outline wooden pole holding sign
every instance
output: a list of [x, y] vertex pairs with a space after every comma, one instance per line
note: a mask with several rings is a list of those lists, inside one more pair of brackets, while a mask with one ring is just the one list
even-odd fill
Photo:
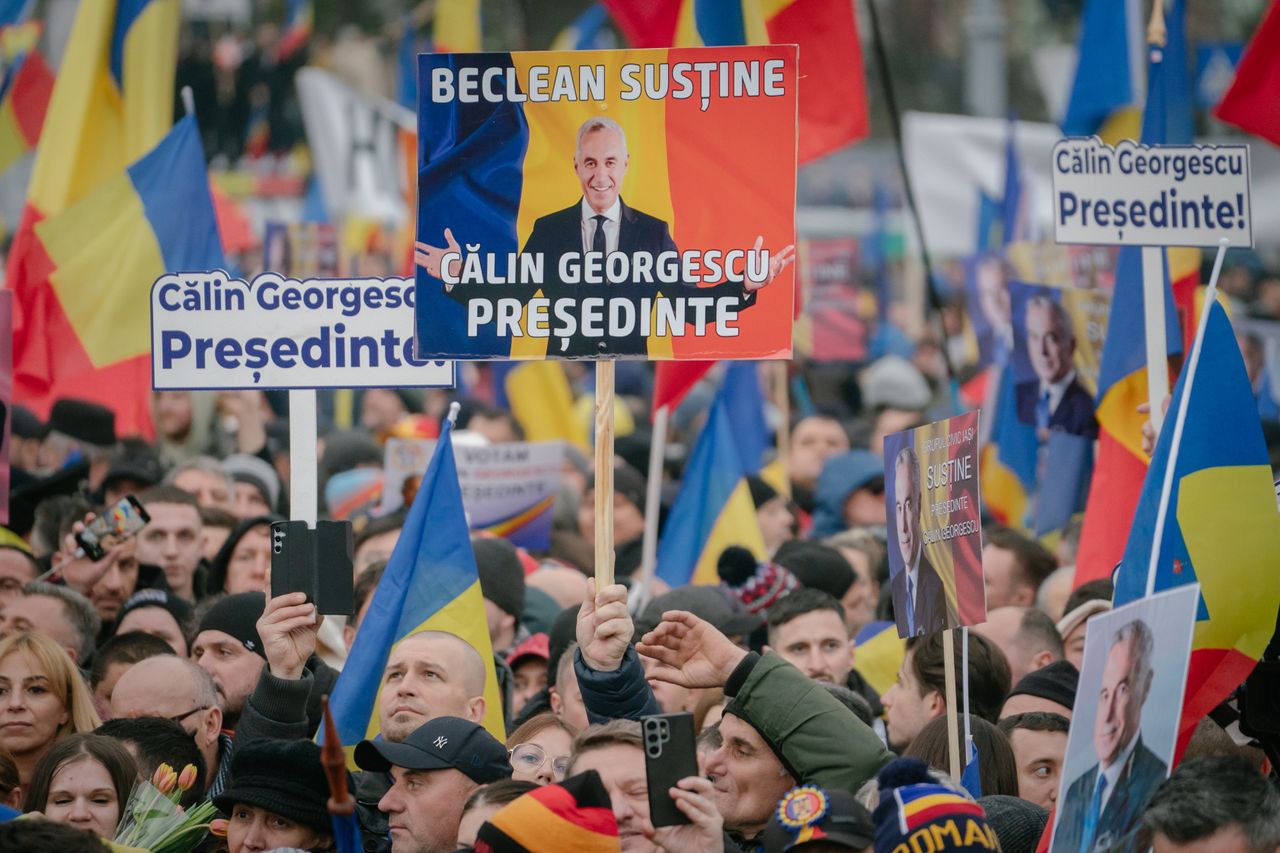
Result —
[[959, 782], [962, 768], [960, 760], [960, 746], [958, 732], [958, 720], [956, 672], [956, 651], [954, 641], [954, 629], [942, 631], [944, 646], [945, 696], [947, 707], [946, 711], [949, 752], [949, 770], [953, 780]]
[[614, 504], [614, 426], [615, 366], [612, 360], [601, 360], [596, 363], [595, 392], [594, 501], [595, 557], [596, 591], [614, 583], [613, 508]]
[[656, 557], [663, 471], [667, 436], [671, 406], [663, 405], [656, 410], [653, 423], [646, 491], [645, 523], [642, 541], [642, 552], [639, 582], [628, 597], [628, 606], [633, 616], [639, 614], [648, 602], [653, 578], [656, 573]]
[[318, 510], [317, 437], [317, 404], [316, 391], [312, 389], [289, 390], [290, 470], [290, 519], [305, 521], [310, 529], [316, 526]]

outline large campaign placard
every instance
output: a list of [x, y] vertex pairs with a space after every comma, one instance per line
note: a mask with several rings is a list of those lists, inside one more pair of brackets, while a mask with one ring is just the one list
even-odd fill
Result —
[[892, 534], [889, 538], [890, 585], [899, 637], [918, 636], [986, 620], [986, 595], [982, 569], [981, 512], [979, 481], [979, 412], [975, 411], [885, 437], [884, 445], [886, 501]]
[[796, 50], [795, 46], [762, 46], [600, 51], [424, 54], [419, 57], [419, 141], [416, 265], [418, 354], [424, 358], [505, 359], [580, 358], [717, 359], [787, 358], [791, 356], [796, 158]]
[[13, 380], [12, 359], [12, 290], [0, 291], [0, 328], [3, 332], [0, 336], [0, 524], [7, 524], [9, 519], [10, 455]]
[[1172, 766], [1200, 588], [1195, 583], [1147, 597], [1110, 612], [1092, 617], [1088, 622], [1081, 671], [1061, 777], [1051, 853], [1140, 849], [1136, 835], [1144, 808]]
[[1225, 236], [1236, 247], [1253, 245], [1249, 185], [1249, 149], [1243, 145], [1209, 146], [1144, 146], [1127, 140], [1114, 147], [1093, 137], [1063, 139], [1054, 146], [1052, 161], [1055, 228], [1056, 242], [1112, 245], [1213, 247]]
[[859, 243], [855, 238], [845, 237], [806, 239], [800, 246], [799, 276], [802, 295], [802, 312], [796, 323], [795, 346], [798, 355], [825, 361], [862, 361], [867, 356], [867, 325], [863, 314], [874, 312], [874, 297], [861, 289], [859, 282]]
[[158, 390], [277, 388], [281, 389], [372, 387], [447, 387], [454, 383], [453, 363], [417, 358], [412, 344], [414, 289], [409, 279], [314, 279], [301, 281], [263, 272], [251, 282], [232, 278], [222, 271], [169, 273], [156, 280], [151, 289], [151, 311], [153, 386]]
[[[564, 442], [473, 444], [456, 439], [453, 446], [463, 504], [471, 530], [499, 536], [529, 550], [544, 551], [549, 548], [554, 504], [560, 485], [565, 449]], [[391, 512], [412, 501], [435, 445], [435, 440], [389, 438], [385, 447], [382, 513]]]

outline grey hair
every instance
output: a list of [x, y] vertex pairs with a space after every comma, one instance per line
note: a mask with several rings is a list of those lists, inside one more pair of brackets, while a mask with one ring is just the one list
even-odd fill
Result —
[[191, 677], [193, 688], [193, 698], [199, 705], [207, 707], [221, 707], [218, 701], [216, 686], [211, 674], [198, 664], [189, 658], [175, 657], [176, 660], [180, 661]]
[[234, 480], [217, 459], [206, 455], [197, 455], [173, 467], [165, 477], [163, 482], [168, 485], [174, 485], [177, 478], [187, 470], [196, 470], [216, 476], [225, 481], [230, 495], [235, 495], [235, 487]]
[[1154, 638], [1150, 628], [1142, 619], [1135, 619], [1126, 623], [1116, 630], [1113, 641], [1113, 646], [1125, 642], [1132, 642], [1133, 658], [1131, 664], [1131, 672], [1134, 677], [1135, 686], [1141, 685], [1144, 699], [1152, 677], [1151, 659], [1154, 647]]
[[612, 119], [602, 116], [595, 116], [586, 120], [580, 127], [577, 134], [575, 153], [581, 149], [582, 139], [589, 133], [599, 130], [612, 130], [619, 134], [624, 152], [628, 151], [625, 131], [617, 122]]
[[1237, 756], [1210, 755], [1185, 760], [1156, 791], [1142, 817], [1143, 826], [1150, 833], [1160, 833], [1176, 844], [1182, 845], [1207, 838], [1225, 827], [1237, 826], [1250, 853], [1273, 853], [1280, 845], [1280, 793], [1246, 760]]
[[1066, 340], [1075, 343], [1075, 330], [1068, 314], [1062, 304], [1045, 293], [1041, 293], [1029, 298], [1026, 307], [1027, 312], [1033, 307], [1043, 308], [1047, 310], [1063, 331]]
[[907, 465], [910, 477], [911, 494], [917, 498], [917, 504], [921, 493], [919, 463], [918, 457], [912, 445], [906, 444], [898, 453], [895, 459], [895, 468]]
[[79, 641], [77, 645], [77, 662], [82, 664], [88, 661], [95, 649], [97, 636], [101, 629], [101, 618], [92, 602], [85, 596], [76, 591], [66, 587], [40, 581], [31, 581], [23, 586], [23, 597], [40, 596], [57, 600], [62, 604], [65, 616], [77, 633]]

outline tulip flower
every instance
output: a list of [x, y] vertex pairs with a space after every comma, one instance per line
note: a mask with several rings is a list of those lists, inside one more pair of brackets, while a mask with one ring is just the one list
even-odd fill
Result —
[[177, 778], [177, 785], [179, 790], [184, 792], [191, 789], [196, 782], [197, 772], [195, 765], [191, 764], [187, 764]]
[[170, 765], [166, 763], [161, 763], [156, 769], [151, 778], [151, 784], [163, 793], [167, 793], [165, 787], [165, 783], [168, 777], [174, 772]]
[[213, 835], [219, 837], [226, 837], [228, 832], [229, 820], [222, 818], [218, 818], [211, 821], [209, 825], [209, 832]]

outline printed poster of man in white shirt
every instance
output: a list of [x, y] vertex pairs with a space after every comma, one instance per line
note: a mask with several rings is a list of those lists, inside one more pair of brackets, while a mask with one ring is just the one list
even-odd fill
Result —
[[978, 465], [978, 412], [971, 412], [885, 437], [884, 448], [890, 579], [895, 621], [900, 637], [921, 636], [960, 626], [978, 624], [986, 620], [986, 597], [981, 557], [980, 495]]

